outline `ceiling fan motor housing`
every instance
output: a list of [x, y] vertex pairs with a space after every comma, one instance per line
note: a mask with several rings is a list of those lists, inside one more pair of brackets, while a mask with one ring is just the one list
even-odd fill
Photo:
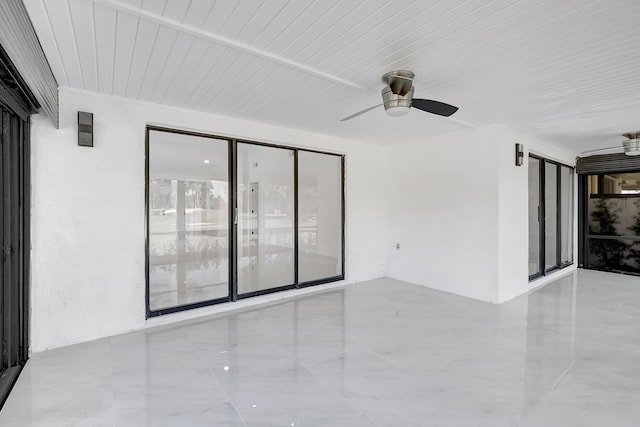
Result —
[[[390, 115], [402, 115], [406, 114], [411, 106], [414, 91], [413, 87], [404, 95], [394, 94], [392, 90], [388, 87], [385, 87], [382, 91], [382, 95], [385, 111]], [[394, 114], [397, 112], [403, 114]]]
[[413, 83], [414, 73], [409, 71], [401, 70], [387, 73], [382, 77], [382, 81], [388, 85], [382, 91], [383, 105], [388, 115], [395, 116], [399, 116], [407, 114], [412, 103], [414, 91]]
[[623, 142], [624, 153], [629, 156], [636, 156], [640, 155], [640, 132], [633, 132], [629, 133], [626, 133], [622, 135], [627, 138]]

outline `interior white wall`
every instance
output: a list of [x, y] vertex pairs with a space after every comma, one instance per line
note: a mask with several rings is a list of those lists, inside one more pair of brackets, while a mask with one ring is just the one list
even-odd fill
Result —
[[[528, 200], [527, 157], [529, 152], [574, 166], [575, 156], [499, 125], [494, 125], [395, 145], [388, 150], [390, 176], [388, 188], [390, 211], [387, 249], [389, 253], [388, 273], [390, 277], [493, 303], [504, 302], [575, 268], [571, 267], [532, 283], [528, 282]], [[515, 142], [523, 143], [525, 150], [524, 166], [515, 166]], [[574, 230], [574, 259], [577, 253], [577, 234]]]
[[[32, 237], [31, 348], [34, 352], [220, 311], [220, 305], [145, 321], [145, 277], [144, 178], [145, 126], [151, 124], [322, 150], [346, 154], [346, 284], [383, 276], [386, 269], [385, 230], [386, 211], [383, 191], [387, 167], [386, 151], [383, 147], [299, 131], [74, 90], [60, 88], [60, 129], [55, 129], [49, 120], [42, 115], [33, 117], [32, 132]], [[78, 147], [76, 133], [77, 111], [94, 112], [94, 148]]]
[[490, 302], [497, 302], [498, 271], [497, 267], [498, 241], [498, 171], [492, 166], [499, 151], [490, 129], [474, 129], [396, 145], [389, 149], [389, 205], [391, 210], [388, 248], [389, 252], [388, 276], [394, 278]]

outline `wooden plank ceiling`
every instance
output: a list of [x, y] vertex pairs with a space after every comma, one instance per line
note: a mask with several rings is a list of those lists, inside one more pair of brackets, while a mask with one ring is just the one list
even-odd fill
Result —
[[[621, 133], [640, 129], [640, 50], [640, 2], [632, 0], [604, 1], [574, 0], [533, 1], [481, 0], [244, 0], [24, 0], [53, 71], [60, 85], [86, 90], [377, 143], [393, 143], [497, 122], [576, 152], [619, 143]], [[381, 108], [344, 123], [339, 118], [380, 102], [381, 74], [397, 68], [415, 71], [416, 97], [436, 99], [460, 106], [460, 111], [449, 120], [415, 110], [400, 118], [387, 117]]]

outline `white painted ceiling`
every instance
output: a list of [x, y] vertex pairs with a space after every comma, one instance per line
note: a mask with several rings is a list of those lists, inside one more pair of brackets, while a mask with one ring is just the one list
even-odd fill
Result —
[[[624, 132], [640, 130], [640, 24], [640, 3], [636, 0], [519, 0], [316, 0], [24, 0], [47, 58], [60, 85], [278, 125], [376, 143], [394, 143], [475, 126], [498, 123], [576, 152], [619, 144]], [[347, 122], [338, 119], [380, 102], [381, 74], [397, 68], [415, 71], [416, 97], [434, 99], [460, 106], [460, 111], [448, 119], [413, 110], [406, 117], [388, 118], [381, 108]]]

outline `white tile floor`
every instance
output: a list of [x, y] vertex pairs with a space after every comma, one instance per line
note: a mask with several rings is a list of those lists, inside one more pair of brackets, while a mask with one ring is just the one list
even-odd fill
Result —
[[640, 278], [580, 270], [537, 291], [498, 307], [386, 278], [275, 305], [184, 325], [128, 334], [38, 354], [32, 356], [0, 415], [0, 426], [478, 426], [638, 426], [640, 419]]

